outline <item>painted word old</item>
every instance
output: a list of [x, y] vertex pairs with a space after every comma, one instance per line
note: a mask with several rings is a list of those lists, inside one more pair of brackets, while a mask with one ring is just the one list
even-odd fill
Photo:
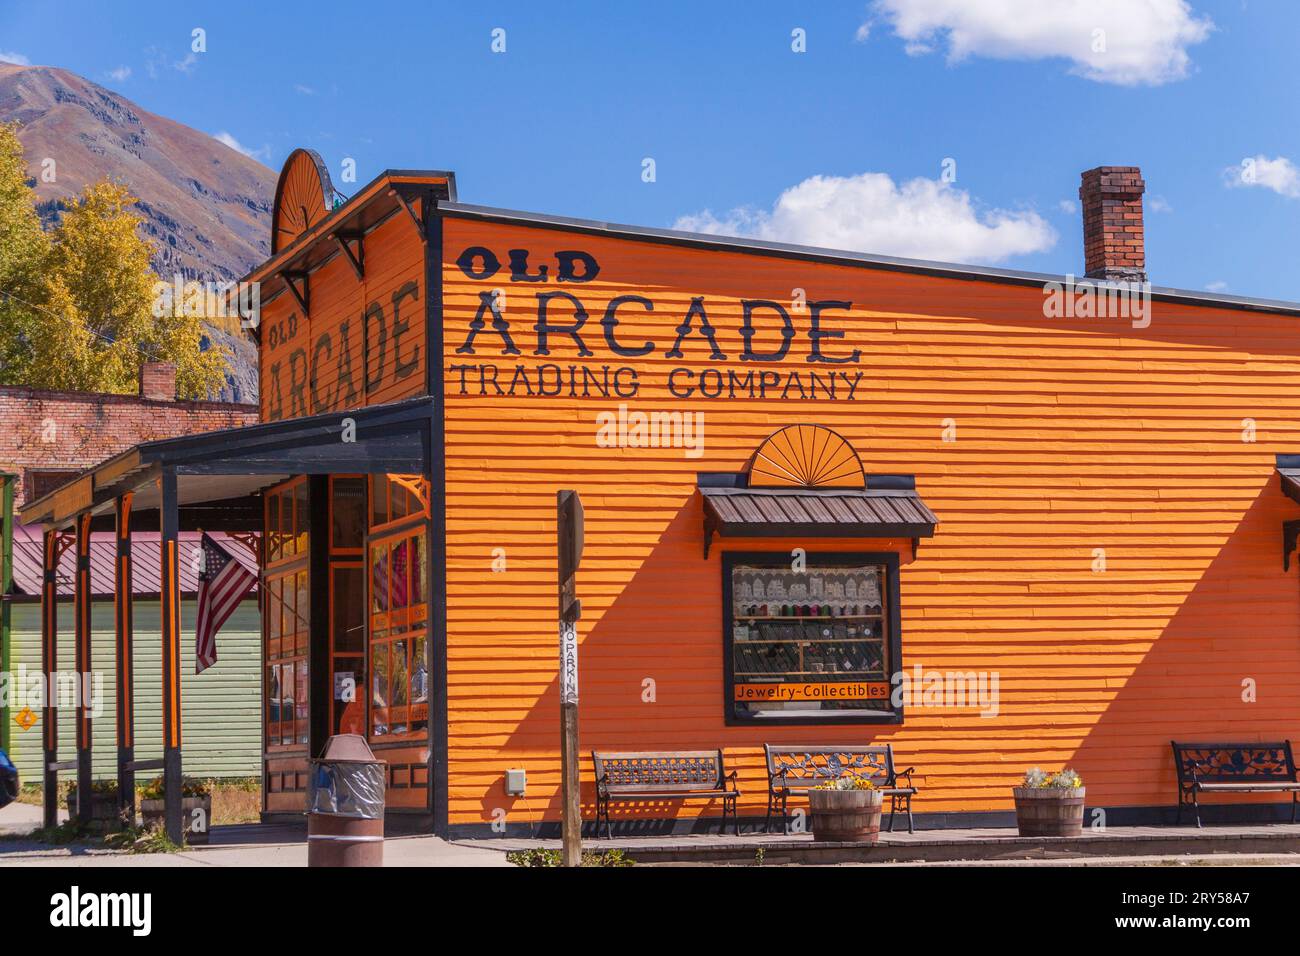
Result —
[[[567, 289], [537, 290], [528, 300], [531, 323], [508, 316], [502, 300], [521, 297], [518, 291], [507, 292], [499, 286], [479, 292], [477, 306], [456, 353], [475, 356], [481, 350], [506, 356], [523, 355], [525, 346], [533, 356], [551, 356], [553, 347], [575, 348], [578, 358], [595, 357], [597, 348], [620, 358], [684, 358], [683, 346], [707, 347], [710, 361], [776, 363], [801, 358], [807, 363], [842, 365], [858, 364], [861, 354], [859, 349], [845, 350], [845, 330], [826, 327], [833, 313], [849, 311], [852, 303], [842, 300], [808, 300], [790, 308], [771, 299], [741, 299], [739, 328], [729, 333], [719, 329], [711, 317], [704, 295], [692, 297], [683, 313], [672, 315], [661, 341], [619, 331], [627, 321], [642, 322], [663, 311], [647, 296], [626, 293], [601, 302]], [[525, 249], [509, 249], [504, 266], [500, 257], [487, 247], [473, 246], [465, 249], [455, 261], [462, 274], [475, 281], [539, 284], [559, 283], [574, 287], [590, 282], [602, 271], [594, 256], [582, 251], [556, 251], [554, 264], [530, 265], [530, 252]]]

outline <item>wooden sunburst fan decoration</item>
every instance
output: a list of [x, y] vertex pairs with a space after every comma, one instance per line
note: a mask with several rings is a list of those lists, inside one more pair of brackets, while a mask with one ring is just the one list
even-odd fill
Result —
[[845, 439], [831, 429], [818, 425], [789, 425], [775, 432], [762, 443], [752, 457], [749, 470], [749, 487], [863, 487], [864, 471], [857, 453]]
[[287, 247], [331, 213], [335, 192], [324, 161], [314, 150], [300, 148], [294, 150], [286, 160], [278, 181], [273, 209], [271, 249], [272, 255]]

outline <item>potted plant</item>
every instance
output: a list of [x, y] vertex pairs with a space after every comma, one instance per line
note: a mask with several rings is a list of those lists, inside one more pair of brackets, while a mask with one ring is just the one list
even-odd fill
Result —
[[819, 841], [877, 843], [879, 836], [882, 801], [882, 794], [868, 778], [847, 775], [823, 783], [809, 790], [809, 797], [813, 839]]
[[[90, 828], [96, 832], [106, 833], [121, 829], [122, 823], [118, 802], [118, 787], [116, 779], [92, 780], [90, 793], [91, 799], [91, 817]], [[76, 821], [78, 812], [78, 789], [75, 783], [67, 791], [67, 805], [70, 818]]]
[[1048, 773], [1036, 767], [1027, 771], [1021, 786], [1013, 788], [1019, 832], [1021, 836], [1042, 837], [1069, 837], [1080, 836], [1082, 832], [1085, 790], [1081, 777], [1072, 769], [1067, 768], [1055, 773]]
[[[182, 784], [182, 821], [186, 843], [207, 844], [212, 818], [212, 801], [210, 789], [206, 781], [184, 777]], [[157, 777], [141, 791], [140, 809], [145, 829], [165, 826], [165, 803], [163, 777]]]

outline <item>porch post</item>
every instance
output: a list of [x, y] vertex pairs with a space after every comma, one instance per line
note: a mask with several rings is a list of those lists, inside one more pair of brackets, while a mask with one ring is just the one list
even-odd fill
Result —
[[130, 527], [133, 493], [127, 492], [116, 499], [115, 518], [116, 548], [116, 570], [114, 591], [117, 769], [119, 811], [124, 821], [133, 822], [135, 818], [133, 748], [133, 592]]
[[[11, 612], [10, 593], [12, 582], [12, 543], [14, 488], [15, 476], [3, 473], [0, 478], [3, 487], [0, 519], [3, 523], [3, 537], [0, 541], [0, 673], [11, 674]], [[10, 705], [6, 701], [0, 708], [0, 750], [11, 752], [10, 734], [12, 715]]]
[[179, 844], [183, 841], [182, 798], [180, 632], [180, 601], [178, 571], [178, 506], [176, 473], [168, 468], [160, 478], [160, 588], [163, 679], [162, 696], [164, 766], [163, 771], [166, 832], [172, 841]]
[[48, 828], [57, 825], [58, 789], [58, 772], [55, 768], [58, 758], [58, 718], [57, 695], [51, 687], [51, 676], [57, 668], [57, 569], [59, 550], [58, 530], [48, 529], [43, 533], [43, 578], [41, 598], [43, 695], [45, 706], [42, 714], [44, 743], [43, 780], [43, 825]]
[[79, 823], [87, 825], [92, 821], [93, 755], [93, 744], [91, 711], [87, 704], [87, 680], [92, 666], [91, 633], [91, 591], [89, 546], [90, 540], [91, 514], [85, 513], [75, 519], [75, 565], [74, 618], [76, 686], [78, 693], [75, 705], [77, 793], [77, 818]]

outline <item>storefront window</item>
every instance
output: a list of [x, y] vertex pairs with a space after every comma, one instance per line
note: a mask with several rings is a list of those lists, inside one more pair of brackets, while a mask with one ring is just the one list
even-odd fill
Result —
[[788, 555], [727, 555], [724, 560], [729, 722], [798, 722], [877, 721], [901, 716], [891, 704], [891, 675], [898, 669], [897, 608], [897, 555], [808, 555], [806, 567], [792, 571]]
[[377, 527], [388, 525], [416, 516], [428, 516], [428, 481], [419, 475], [373, 475], [371, 479], [371, 509], [370, 522], [372, 530]]
[[266, 721], [266, 741], [268, 748], [307, 745], [309, 729], [309, 670], [308, 661], [310, 610], [307, 563], [307, 538], [308, 530], [307, 485], [305, 479], [297, 479], [266, 492], [265, 499], [267, 538], [267, 565], [264, 573], [263, 622], [265, 641]]
[[370, 643], [372, 710], [371, 733], [374, 738], [428, 733], [428, 688], [425, 629], [428, 615], [423, 577], [427, 572], [424, 538], [427, 528], [422, 524], [414, 529], [372, 542], [368, 554], [370, 573]]

